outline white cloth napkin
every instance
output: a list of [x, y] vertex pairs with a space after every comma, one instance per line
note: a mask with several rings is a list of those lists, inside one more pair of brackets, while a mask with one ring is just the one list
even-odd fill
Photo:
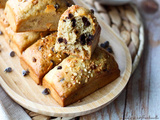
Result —
[[0, 101], [3, 101], [1, 102], [3, 103], [0, 102], [0, 120], [31, 120], [31, 119], [28, 115], [23, 109], [23, 108], [13, 101], [5, 92], [0, 85]]

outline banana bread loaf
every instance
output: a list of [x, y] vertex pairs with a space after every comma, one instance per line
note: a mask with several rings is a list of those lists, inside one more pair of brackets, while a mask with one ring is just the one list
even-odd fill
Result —
[[58, 36], [56, 41], [55, 50], [56, 51], [61, 51], [71, 55], [74, 55], [84, 59], [90, 59], [92, 54], [97, 46], [97, 45], [99, 41], [100, 33], [101, 29], [94, 15], [94, 14], [93, 10], [89, 10], [85, 8], [81, 7], [77, 5], [73, 5], [64, 12], [61, 17], [58, 26]]
[[48, 30], [53, 31], [57, 30], [58, 22], [61, 15], [67, 8], [73, 4], [74, 4], [72, 0], [8, 0], [6, 4], [5, 11], [6, 16], [8, 21], [10, 24], [13, 31], [17, 32], [36, 31], [44, 31]]
[[53, 69], [47, 73], [43, 79], [43, 83], [42, 84], [45, 88], [49, 88], [51, 94], [54, 99], [62, 106], [66, 106], [81, 99], [97, 90], [98, 89], [102, 87], [111, 82], [120, 76], [120, 71], [116, 62], [113, 57], [107, 52], [101, 48], [97, 47], [90, 60], [84, 60], [80, 58], [78, 58], [74, 56], [70, 56], [65, 59], [57, 66]]
[[9, 44], [12, 49], [13, 50], [14, 50], [17, 55], [20, 56], [24, 50], [34, 43], [39, 39], [42, 37], [43, 37], [50, 33], [50, 32], [47, 31], [43, 32], [18, 32], [18, 33], [13, 31], [9, 25], [9, 23], [8, 23], [4, 14], [3, 9], [0, 9], [0, 29], [4, 34], [6, 42]]
[[67, 55], [66, 54], [62, 54], [55, 52], [54, 53], [53, 47], [55, 43], [57, 34], [56, 32], [50, 35], [44, 38], [42, 38], [35, 43], [24, 51], [22, 54], [22, 56], [20, 58], [21, 65], [25, 70], [29, 70], [29, 74], [32, 78], [37, 84], [41, 85], [42, 79], [45, 74], [55, 66], [59, 64], [63, 59], [67, 57]]

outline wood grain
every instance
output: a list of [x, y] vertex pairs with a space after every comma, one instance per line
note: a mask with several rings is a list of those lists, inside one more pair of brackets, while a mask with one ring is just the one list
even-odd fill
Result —
[[[140, 12], [143, 17], [143, 22], [145, 22], [145, 28], [146, 26], [145, 33], [145, 39], [144, 52], [141, 59], [137, 69], [136, 70], [132, 76], [126, 88], [118, 98], [113, 102], [109, 105], [103, 109], [95, 113], [80, 117], [80, 120], [87, 120], [97, 118], [95, 119], [102, 120], [117, 120], [121, 119], [126, 120], [156, 120], [160, 119], [160, 100], [159, 102], [160, 94], [160, 81], [159, 83], [160, 77], [160, 61], [159, 63], [160, 56], [159, 51], [160, 53], [160, 33], [159, 35], [160, 27], [160, 9], [154, 14], [149, 14], [142, 9], [141, 4], [142, 0], [135, 0]], [[116, 117], [119, 115], [114, 111], [119, 111], [120, 115], [120, 117]], [[156, 1], [160, 7], [160, 1], [156, 0]], [[108, 113], [107, 109], [112, 110], [112, 111]], [[105, 117], [104, 114], [104, 110], [105, 112]]]
[[[42, 95], [41, 92], [42, 92], [44, 88], [35, 84], [34, 82], [29, 76], [25, 77], [22, 76], [22, 69], [19, 62], [19, 58], [17, 56], [13, 58], [10, 58], [9, 53], [11, 50], [5, 41], [3, 36], [0, 36], [1, 41], [0, 42], [0, 43], [2, 47], [2, 51], [0, 55], [1, 66], [0, 69], [0, 76], [3, 78], [0, 78], [0, 82], [5, 91], [18, 103], [24, 107], [32, 111], [40, 113], [45, 115], [52, 116], [61, 116], [65, 117], [74, 116], [72, 117], [88, 114], [92, 112], [94, 112], [102, 108], [108, 104], [119, 95], [127, 83], [131, 73], [131, 59], [127, 46], [112, 32], [111, 28], [110, 28], [104, 24], [100, 19], [99, 21], [102, 27], [102, 32], [100, 40], [100, 43], [104, 42], [108, 40], [113, 49], [116, 61], [118, 62], [119, 67], [121, 71], [121, 76], [113, 82], [85, 98], [79, 103], [75, 103], [67, 107], [60, 107], [53, 99], [50, 95], [46, 96]], [[6, 67], [11, 67], [13, 68], [13, 72], [9, 73], [5, 73], [3, 72]], [[105, 36], [107, 35], [108, 37]]]

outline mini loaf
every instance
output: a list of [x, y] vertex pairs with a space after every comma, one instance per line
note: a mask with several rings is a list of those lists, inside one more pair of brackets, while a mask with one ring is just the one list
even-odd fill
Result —
[[6, 4], [5, 11], [5, 12], [7, 19], [11, 26], [13, 30], [13, 31], [17, 32], [34, 31], [47, 31], [45, 30], [53, 31], [57, 30], [58, 22], [61, 15], [67, 8], [73, 4], [74, 4], [72, 0], [8, 0]]
[[120, 76], [120, 71], [116, 62], [113, 57], [107, 52], [104, 49], [97, 47], [95, 51], [90, 60], [84, 60], [75, 56], [70, 56], [65, 59], [57, 66], [48, 73], [47, 73], [43, 79], [43, 86], [50, 89], [50, 92], [53, 98], [62, 106], [66, 106], [79, 100], [92, 93], [98, 89], [106, 85], [114, 80]]
[[34, 43], [39, 39], [42, 37], [43, 37], [50, 33], [51, 32], [45, 31], [47, 32], [19, 32], [17, 33], [13, 31], [9, 25], [9, 24], [6, 19], [4, 14], [3, 9], [0, 9], [0, 28], [1, 30], [4, 34], [6, 42], [9, 44], [13, 51], [14, 50], [18, 56], [20, 56], [24, 50]]
[[63, 59], [67, 57], [67, 55], [66, 54], [62, 54], [55, 52], [54, 51], [54, 45], [56, 40], [57, 34], [56, 32], [52, 34], [48, 36], [47, 36], [44, 38], [42, 38], [35, 43], [31, 46], [25, 50], [20, 58], [21, 65], [24, 69], [29, 71], [29, 74], [32, 78], [37, 84], [41, 85], [42, 79], [45, 74], [55, 66], [59, 64]]
[[100, 33], [101, 29], [94, 15], [94, 14], [93, 10], [89, 10], [84, 8], [77, 5], [74, 5], [67, 9], [62, 15], [59, 22], [58, 27], [58, 34], [55, 47], [55, 51], [61, 51], [68, 54], [77, 56], [84, 59], [90, 59], [92, 54], [94, 51], [99, 41]]

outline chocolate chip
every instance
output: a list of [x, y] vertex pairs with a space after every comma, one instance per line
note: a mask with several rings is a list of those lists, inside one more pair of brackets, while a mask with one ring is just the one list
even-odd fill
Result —
[[85, 37], [86, 39], [85, 34], [82, 34], [80, 37], [80, 43], [81, 45], [85, 45], [86, 43], [85, 39]]
[[50, 91], [48, 88], [45, 88], [42, 92], [42, 94], [47, 95], [51, 92]]
[[85, 27], [86, 25], [86, 27], [90, 26], [90, 23], [86, 17], [82, 17], [82, 20], [84, 24]]
[[63, 22], [66, 22], [66, 20], [63, 20]]
[[0, 35], [3, 35], [3, 33], [4, 32], [0, 31]]
[[52, 66], [55, 66], [55, 62], [52, 60], [49, 61], [54, 65]]
[[75, 32], [75, 34], [78, 34], [79, 33], [77, 29]]
[[52, 52], [54, 52], [54, 47], [51, 48]]
[[59, 4], [56, 3], [54, 6], [56, 10], [59, 8]]
[[73, 5], [68, 2], [66, 3], [67, 7], [71, 7], [69, 6]]
[[64, 37], [63, 41], [66, 45], [67, 43], [67, 41]]
[[87, 44], [88, 46], [92, 45], [92, 40], [88, 39], [87, 40]]
[[58, 40], [59, 43], [62, 43], [63, 42], [63, 38], [61, 37], [59, 37]]
[[40, 47], [39, 45], [39, 50], [41, 50], [43, 46], [42, 44]]
[[109, 53], [113, 53], [113, 51], [111, 47], [108, 47], [107, 50]]
[[70, 21], [72, 21], [72, 27], [75, 27], [76, 25], [76, 19], [74, 18]]
[[94, 10], [92, 9], [90, 10], [92, 14], [94, 14]]
[[66, 79], [63, 78], [59, 81], [62, 82]]
[[4, 70], [4, 71], [9, 73], [12, 72], [12, 68], [10, 67], [9, 67]]
[[35, 62], [36, 62], [36, 58], [33, 57], [32, 61]]
[[10, 52], [10, 57], [14, 57], [15, 56], [15, 52], [13, 51]]
[[69, 13], [68, 17], [65, 18], [69, 19], [73, 18], [73, 14]]
[[106, 68], [102, 70], [105, 71], [103, 72], [107, 71], [107, 68]]
[[62, 66], [58, 66], [57, 69], [58, 70], [62, 69]]
[[109, 41], [107, 41], [101, 44], [99, 45], [103, 48], [105, 48], [109, 47]]
[[29, 73], [29, 71], [27, 70], [23, 70], [22, 73], [23, 76], [27, 76]]

